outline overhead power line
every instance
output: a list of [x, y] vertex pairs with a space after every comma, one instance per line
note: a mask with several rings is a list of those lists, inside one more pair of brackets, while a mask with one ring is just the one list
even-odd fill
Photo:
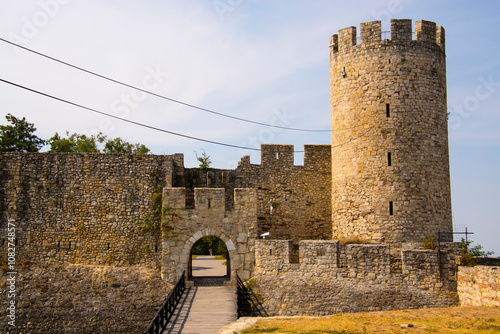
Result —
[[189, 107], [216, 115], [236, 120], [259, 125], [269, 127], [295, 131], [310, 132], [331, 132], [331, 130], [307, 129], [295, 128], [276, 125], [269, 124], [250, 120], [226, 114], [218, 112], [181, 101], [158, 94], [123, 82], [97, 73], [83, 68], [58, 59], [20, 45], [2, 38], [0, 38], [0, 41], [7, 43], [22, 49], [46, 58], [65, 65], [84, 72], [123, 86], [137, 90], [156, 97]]
[[[27, 91], [53, 99], [77, 107], [102, 115], [135, 125], [161, 132], [185, 138], [189, 139], [213, 144], [223, 146], [247, 150], [258, 151], [262, 150], [258, 148], [248, 147], [224, 143], [205, 139], [187, 135], [163, 129], [142, 123], [130, 120], [110, 114], [73, 102], [27, 87], [4, 79], [0, 78], [0, 82], [1, 82], [20, 88]], [[361, 134], [346, 141], [332, 146], [333, 147], [339, 147], [345, 145], [362, 137], [374, 129], [370, 128]], [[297, 151], [292, 151], [295, 153], [304, 153], [302, 149]]]
[[205, 139], [187, 135], [163, 129], [149, 125], [127, 119], [113, 115], [76, 103], [33, 89], [0, 78], [0, 81], [13, 86], [35, 93], [58, 101], [90, 111], [99, 114], [132, 124], [150, 129], [161, 132], [194, 140], [228, 147], [243, 149], [248, 150], [260, 151], [260, 149], [256, 148], [242, 146], [229, 144]]

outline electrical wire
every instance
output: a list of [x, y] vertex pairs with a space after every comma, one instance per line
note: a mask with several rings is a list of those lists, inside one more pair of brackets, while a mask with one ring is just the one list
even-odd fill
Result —
[[216, 115], [236, 120], [259, 125], [269, 127], [282, 129], [286, 130], [306, 132], [331, 132], [331, 130], [305, 129], [295, 128], [276, 125], [269, 124], [250, 120], [218, 112], [181, 101], [158, 94], [123, 82], [97, 73], [83, 68], [58, 59], [20, 45], [2, 38], [0, 38], [0, 41], [7, 43], [40, 56], [84, 72], [123, 86], [163, 99], [195, 109]]
[[[45, 93], [39, 91], [4, 79], [0, 78], [0, 82], [2, 82], [14, 86], [33, 93], [59, 101], [83, 109], [102, 115], [135, 125], [161, 132], [185, 138], [189, 139], [213, 144], [222, 146], [255, 151], [261, 151], [261, 149], [230, 144], [215, 141], [192, 136], [187, 135], [163, 129], [142, 123], [130, 120], [110, 114], [73, 102]], [[374, 129], [370, 128], [358, 136], [350, 139], [343, 143], [331, 146], [334, 148], [342, 146], [360, 138]], [[295, 153], [304, 153], [303, 149], [298, 151], [292, 151]]]
[[41, 92], [37, 90], [26, 87], [0, 78], [0, 81], [5, 83], [40, 95], [74, 106], [96, 113], [102, 115], [116, 119], [125, 122], [157, 131], [198, 141], [219, 145], [229, 147], [242, 149], [249, 150], [260, 151], [260, 149], [229, 144], [205, 139], [187, 135], [163, 129], [149, 125], [127, 119], [113, 115], [76, 103], [45, 93]]

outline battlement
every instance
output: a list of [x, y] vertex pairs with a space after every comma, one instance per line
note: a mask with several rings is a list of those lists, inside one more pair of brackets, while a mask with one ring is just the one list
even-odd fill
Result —
[[339, 30], [338, 34], [334, 34], [330, 39], [330, 45], [333, 53], [341, 52], [342, 53], [347, 53], [360, 45], [365, 45], [367, 46], [391, 42], [400, 44], [417, 43], [430, 45], [435, 44], [441, 47], [442, 50], [445, 51], [445, 32], [443, 27], [437, 25], [433, 22], [421, 20], [415, 22], [415, 40], [413, 40], [412, 25], [412, 20], [408, 19], [391, 19], [391, 25], [390, 32], [382, 32], [382, 28], [381, 21], [376, 21], [361, 23], [360, 30], [360, 44], [358, 44], [357, 28], [353, 26]]
[[[307, 240], [299, 242], [299, 262], [294, 264], [293, 247], [292, 240], [258, 240], [256, 244], [256, 267], [266, 271], [273, 270], [288, 270], [312, 273], [313, 272], [319, 276], [324, 275], [336, 275], [342, 273], [351, 277], [364, 277], [369, 274], [374, 276], [397, 274], [433, 277], [437, 283], [440, 279], [440, 268], [444, 267], [449, 268], [454, 261], [458, 252], [454, 243], [443, 243], [441, 251], [420, 249], [402, 250], [392, 255], [390, 245], [376, 244], [342, 244], [337, 240], [326, 241], [322, 240]], [[397, 266], [394, 265], [393, 261], [397, 261]], [[394, 273], [395, 267], [399, 268]]]
[[414, 249], [393, 249], [390, 245], [374, 244], [342, 244], [335, 240], [306, 240], [299, 243], [298, 262], [293, 243], [287, 240], [268, 240], [258, 239], [255, 244], [255, 291], [262, 296], [264, 308], [272, 315], [323, 315], [344, 312], [360, 312], [429, 307], [445, 307], [457, 305], [458, 299], [456, 294], [457, 274], [457, 263], [460, 252], [456, 243], [440, 243], [440, 250]]
[[[265, 168], [276, 168], [281, 169], [284, 167], [290, 167], [294, 166], [294, 145], [282, 144], [261, 144], [261, 166]], [[331, 145], [304, 145], [304, 166], [312, 168], [323, 165], [327, 161], [331, 161]], [[250, 156], [244, 156], [239, 163], [239, 168], [250, 167]]]
[[[226, 211], [225, 200], [225, 188], [194, 188], [194, 201], [195, 203], [193, 213], [194, 214], [224, 215]], [[163, 190], [163, 207], [165, 208], [186, 210], [186, 188], [178, 187], [165, 187]], [[236, 188], [234, 191], [234, 211], [256, 210], [257, 204], [257, 198], [255, 189], [247, 188]]]
[[274, 166], [279, 165], [294, 166], [294, 146], [292, 145], [265, 144], [261, 144], [261, 165], [266, 166]]

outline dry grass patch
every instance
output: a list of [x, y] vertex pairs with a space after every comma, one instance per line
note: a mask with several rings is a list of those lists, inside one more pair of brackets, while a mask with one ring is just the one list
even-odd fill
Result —
[[[478, 333], [482, 334], [491, 333], [500, 333], [500, 307], [457, 307], [455, 308], [427, 309], [363, 313], [341, 314], [331, 316], [314, 318], [309, 317], [305, 318], [298, 317], [290, 318], [275, 318], [261, 319], [253, 326], [241, 332], [241, 334], [268, 333], [310, 333], [347, 334], [370, 333]], [[412, 327], [402, 327], [411, 324]]]
[[349, 237], [344, 237], [339, 239], [339, 243], [344, 244], [366, 244], [371, 242], [359, 236], [351, 236]]

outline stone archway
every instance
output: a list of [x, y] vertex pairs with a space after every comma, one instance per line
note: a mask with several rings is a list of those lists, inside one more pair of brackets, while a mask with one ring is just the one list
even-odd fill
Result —
[[[202, 233], [201, 238], [199, 233], [195, 233], [196, 237], [190, 238], [183, 248], [181, 255], [181, 257], [187, 256], [187, 264], [186, 271], [188, 279], [190, 279], [193, 277], [192, 272], [192, 250], [195, 244], [200, 240], [206, 237], [211, 236], [216, 237], [223, 241], [226, 247], [227, 253], [228, 255], [226, 261], [227, 262], [226, 267], [227, 269], [225, 277], [230, 279], [235, 275], [232, 272], [231, 259], [236, 256], [236, 249], [232, 240], [223, 233], [219, 235], [206, 234], [209, 232], [205, 230], [206, 231], [198, 231]], [[228, 241], [224, 240], [226, 237]], [[223, 240], [223, 236], [225, 237]], [[232, 249], [229, 248], [232, 247]]]
[[257, 198], [255, 189], [238, 188], [234, 190], [234, 208], [230, 211], [225, 211], [225, 197], [223, 188], [194, 188], [195, 202], [195, 208], [186, 208], [186, 188], [172, 188], [166, 187], [163, 191], [163, 210], [169, 213], [163, 216], [169, 233], [164, 232], [162, 246], [162, 278], [174, 284], [185, 272], [189, 273], [189, 267], [191, 250], [196, 241], [206, 236], [214, 236], [220, 238], [226, 245], [230, 259], [230, 284], [234, 284], [237, 273], [242, 279], [248, 279], [253, 271], [255, 263], [254, 248], [257, 235]]

